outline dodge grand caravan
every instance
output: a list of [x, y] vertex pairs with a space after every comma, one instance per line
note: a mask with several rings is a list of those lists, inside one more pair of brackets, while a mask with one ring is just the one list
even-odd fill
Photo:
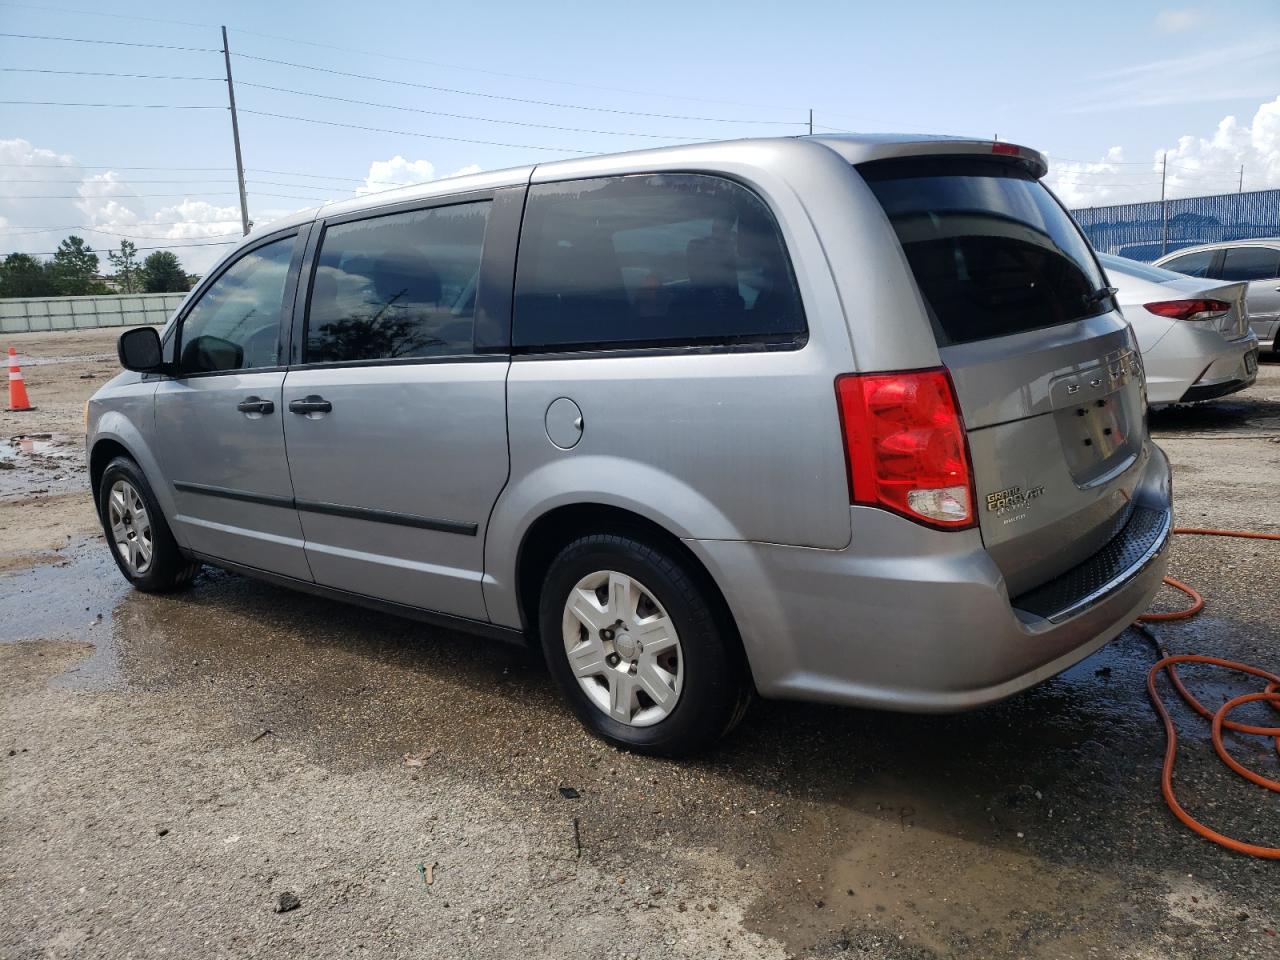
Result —
[[735, 725], [753, 694], [911, 711], [951, 711], [996, 701], [1061, 672], [1113, 638], [1147, 606], [1163, 575], [1171, 520], [1169, 463], [1148, 437], [1142, 360], [1089, 245], [1041, 180], [1047, 167], [1040, 153], [1007, 143], [945, 138], [848, 136], [715, 143], [547, 164], [400, 189], [301, 213], [247, 238], [194, 289], [161, 334], [139, 327], [120, 338], [124, 372], [94, 395], [86, 411], [91, 478], [105, 531], [122, 574], [142, 591], [185, 587], [206, 563], [315, 593], [538, 646], [574, 713], [595, 734], [635, 750], [676, 753], [707, 745]]

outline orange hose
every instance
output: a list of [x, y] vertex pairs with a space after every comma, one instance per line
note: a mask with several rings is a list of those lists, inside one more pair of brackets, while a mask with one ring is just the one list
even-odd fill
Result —
[[[1227, 766], [1246, 779], [1269, 790], [1280, 792], [1280, 782], [1263, 776], [1245, 767], [1228, 754], [1223, 741], [1223, 729], [1273, 738], [1278, 753], [1280, 753], [1280, 727], [1267, 727], [1245, 724], [1227, 719], [1229, 714], [1239, 707], [1252, 702], [1264, 702], [1280, 713], [1280, 676], [1257, 667], [1235, 661], [1199, 655], [1163, 655], [1150, 669], [1147, 678], [1147, 691], [1165, 729], [1166, 745], [1161, 781], [1162, 794], [1171, 811], [1184, 824], [1201, 836], [1228, 849], [1260, 858], [1280, 860], [1280, 848], [1259, 846], [1234, 839], [1211, 829], [1192, 817], [1177, 800], [1173, 788], [1173, 775], [1176, 758], [1177, 737], [1172, 718], [1157, 689], [1157, 679], [1163, 671], [1186, 704], [1197, 713], [1211, 721], [1211, 739], [1216, 752]], [[1228, 701], [1215, 711], [1211, 711], [1198, 701], [1184, 685], [1175, 667], [1178, 663], [1195, 663], [1206, 664], [1259, 677], [1268, 681], [1264, 691], [1240, 695]], [[1196, 616], [1205, 606], [1204, 598], [1193, 588], [1171, 577], [1165, 577], [1164, 582], [1189, 596], [1193, 602], [1190, 607], [1175, 612], [1146, 614], [1138, 618], [1138, 623], [1184, 620]], [[1280, 541], [1280, 534], [1193, 528], [1174, 528], [1174, 534], [1218, 536]], [[1146, 628], [1138, 627], [1164, 654], [1159, 644]]]

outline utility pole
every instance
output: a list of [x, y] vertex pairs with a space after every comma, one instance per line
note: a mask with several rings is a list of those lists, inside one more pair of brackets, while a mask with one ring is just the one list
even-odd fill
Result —
[[1238, 193], [1242, 193], [1243, 189], [1243, 183], [1244, 165], [1242, 164], [1240, 168], [1239, 179]]
[[808, 132], [811, 137], [814, 131], [813, 128], [813, 110], [812, 108], [809, 109], [808, 128]]
[[1166, 193], [1167, 151], [1162, 156], [1161, 202], [1162, 214], [1162, 244], [1161, 255], [1167, 254], [1168, 232], [1168, 219]]
[[238, 121], [234, 93], [227, 29], [224, 24], [221, 28], [226, 74], [237, 174], [243, 234], [247, 236], [250, 230], [247, 202], [244, 171], [238, 127]]

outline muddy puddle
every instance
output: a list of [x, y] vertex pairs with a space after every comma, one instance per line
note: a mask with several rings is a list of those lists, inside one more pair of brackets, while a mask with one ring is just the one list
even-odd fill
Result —
[[111, 353], [98, 353], [83, 355], [53, 355], [31, 356], [20, 354], [16, 357], [22, 368], [64, 364], [92, 362], [96, 363], [115, 362], [119, 360], [117, 354]]
[[82, 482], [80, 475], [83, 469], [83, 438], [57, 434], [41, 433], [18, 435], [0, 440], [0, 496], [28, 495], [67, 490]]

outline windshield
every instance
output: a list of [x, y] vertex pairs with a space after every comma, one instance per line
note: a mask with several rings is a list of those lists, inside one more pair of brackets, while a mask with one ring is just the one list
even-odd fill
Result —
[[1125, 274], [1132, 277], [1157, 283], [1165, 283], [1170, 281], [1187, 279], [1185, 275], [1169, 270], [1114, 255], [1098, 253], [1098, 259], [1105, 269]]
[[940, 345], [963, 343], [1066, 323], [1109, 311], [1113, 306], [1109, 298], [1097, 293], [1106, 284], [1086, 240], [1067, 213], [1041, 183], [1018, 164], [986, 159], [921, 157], [879, 161], [858, 167], [890, 219], [927, 305]]

